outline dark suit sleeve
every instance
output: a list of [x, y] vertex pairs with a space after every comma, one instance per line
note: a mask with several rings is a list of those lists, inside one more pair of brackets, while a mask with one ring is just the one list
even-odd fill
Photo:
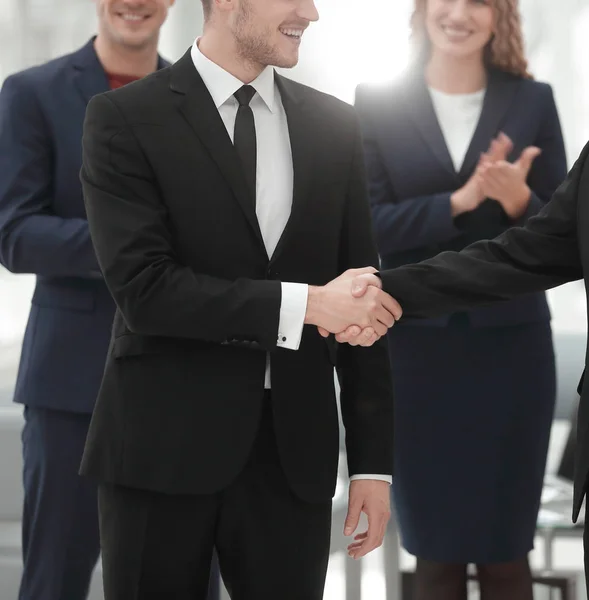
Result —
[[382, 272], [383, 288], [400, 302], [406, 317], [433, 317], [473, 307], [510, 299], [522, 294], [546, 290], [583, 277], [577, 228], [577, 206], [589, 188], [589, 171], [586, 165], [589, 148], [588, 144], [565, 181], [557, 190], [549, 203], [523, 227], [513, 227], [494, 240], [478, 242], [459, 253], [447, 252], [427, 261]]
[[131, 128], [127, 125], [121, 112], [108, 95], [98, 95], [88, 104], [83, 137], [83, 165], [81, 176], [90, 229], [101, 269], [108, 287], [129, 329], [138, 334], [187, 338], [220, 343], [238, 339], [255, 342], [267, 350], [276, 348], [281, 298], [281, 284], [277, 281], [241, 279], [230, 281], [195, 272], [188, 266], [180, 262], [174, 248], [173, 232], [168, 221], [167, 211], [152, 170]]
[[378, 249], [381, 255], [386, 255], [418, 248], [432, 244], [448, 241], [460, 235], [462, 231], [455, 225], [451, 212], [450, 197], [455, 190], [448, 190], [435, 194], [404, 199], [400, 201], [396, 194], [384, 163], [384, 158], [377, 142], [376, 132], [378, 125], [374, 119], [374, 111], [368, 100], [366, 91], [359, 87], [356, 91], [355, 106], [361, 125], [369, 188], [369, 197]]
[[6, 79], [0, 94], [0, 262], [10, 271], [17, 273], [31, 273], [44, 276], [90, 276], [98, 273], [98, 266], [91, 242], [87, 221], [81, 218], [62, 218], [53, 211], [55, 189], [53, 144], [52, 135], [45, 120], [34, 89], [22, 75], [15, 75]]
[[522, 225], [531, 217], [537, 214], [550, 199], [557, 188], [565, 178], [567, 173], [566, 154], [560, 121], [552, 90], [549, 85], [545, 84], [541, 87], [544, 92], [544, 101], [545, 109], [540, 122], [540, 131], [535, 145], [543, 151], [535, 160], [529, 173], [527, 182], [532, 192], [530, 202], [525, 213], [515, 224]]
[[[342, 345], [338, 347], [337, 371], [340, 383], [342, 416], [346, 432], [346, 440], [349, 476], [360, 474], [392, 474], [393, 409], [392, 388], [386, 341], [382, 339], [372, 347], [365, 348]], [[343, 223], [340, 259], [340, 270], [376, 265], [378, 261], [373, 235], [366, 189], [366, 182], [360, 134], [358, 129], [356, 137], [353, 161], [350, 172], [346, 214]]]

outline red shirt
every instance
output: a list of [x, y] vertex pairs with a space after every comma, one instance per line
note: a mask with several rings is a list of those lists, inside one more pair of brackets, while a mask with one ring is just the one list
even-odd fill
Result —
[[116, 89], [121, 87], [136, 80], [140, 79], [139, 77], [119, 74], [107, 73], [110, 89]]

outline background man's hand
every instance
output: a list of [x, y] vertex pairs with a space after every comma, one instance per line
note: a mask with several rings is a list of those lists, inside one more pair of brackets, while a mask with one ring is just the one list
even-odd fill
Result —
[[344, 535], [351, 536], [356, 532], [362, 511], [368, 516], [368, 531], [355, 535], [354, 540], [348, 547], [348, 555], [355, 559], [359, 559], [382, 545], [388, 522], [390, 518], [390, 486], [388, 482], [375, 480], [355, 480], [350, 483], [348, 513], [344, 528]]
[[394, 323], [399, 311], [398, 304], [378, 287], [372, 285], [363, 295], [354, 297], [352, 293], [352, 282], [355, 278], [374, 274], [376, 270], [371, 268], [349, 270], [325, 286], [309, 288], [309, 298], [305, 323], [316, 325], [324, 336], [343, 331], [351, 325], [358, 325], [361, 330], [371, 329], [369, 340], [367, 335], [363, 340], [363, 345], [369, 345], [381, 336], [385, 334]]

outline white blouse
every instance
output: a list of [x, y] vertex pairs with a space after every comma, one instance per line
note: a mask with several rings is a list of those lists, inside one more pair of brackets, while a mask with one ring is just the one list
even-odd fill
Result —
[[474, 93], [464, 94], [450, 94], [428, 87], [437, 118], [456, 171], [460, 171], [480, 118], [486, 89], [482, 89]]

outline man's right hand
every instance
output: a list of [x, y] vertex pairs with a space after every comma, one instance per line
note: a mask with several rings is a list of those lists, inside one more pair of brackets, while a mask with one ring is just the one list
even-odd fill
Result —
[[[352, 295], [357, 298], [361, 298], [372, 289], [382, 289], [382, 281], [378, 276], [373, 273], [362, 273], [354, 277], [351, 283]], [[362, 342], [367, 332], [355, 324], [345, 330], [336, 334], [336, 340], [340, 343], [347, 343], [351, 345], [367, 345]], [[402, 309], [398, 302], [391, 298], [398, 308], [397, 313], [396, 320], [400, 319], [402, 315]]]
[[[305, 323], [314, 325], [326, 332], [337, 334], [354, 325], [366, 333], [367, 329], [371, 337], [377, 339], [386, 333], [389, 329], [401, 315], [400, 307], [397, 302], [379, 288], [375, 286], [365, 289], [363, 294], [354, 296], [352, 292], [352, 282], [365, 276], [377, 277], [372, 275], [377, 271], [373, 268], [349, 270], [325, 286], [321, 287], [310, 287]], [[368, 339], [363, 341], [362, 345], [368, 345]]]

